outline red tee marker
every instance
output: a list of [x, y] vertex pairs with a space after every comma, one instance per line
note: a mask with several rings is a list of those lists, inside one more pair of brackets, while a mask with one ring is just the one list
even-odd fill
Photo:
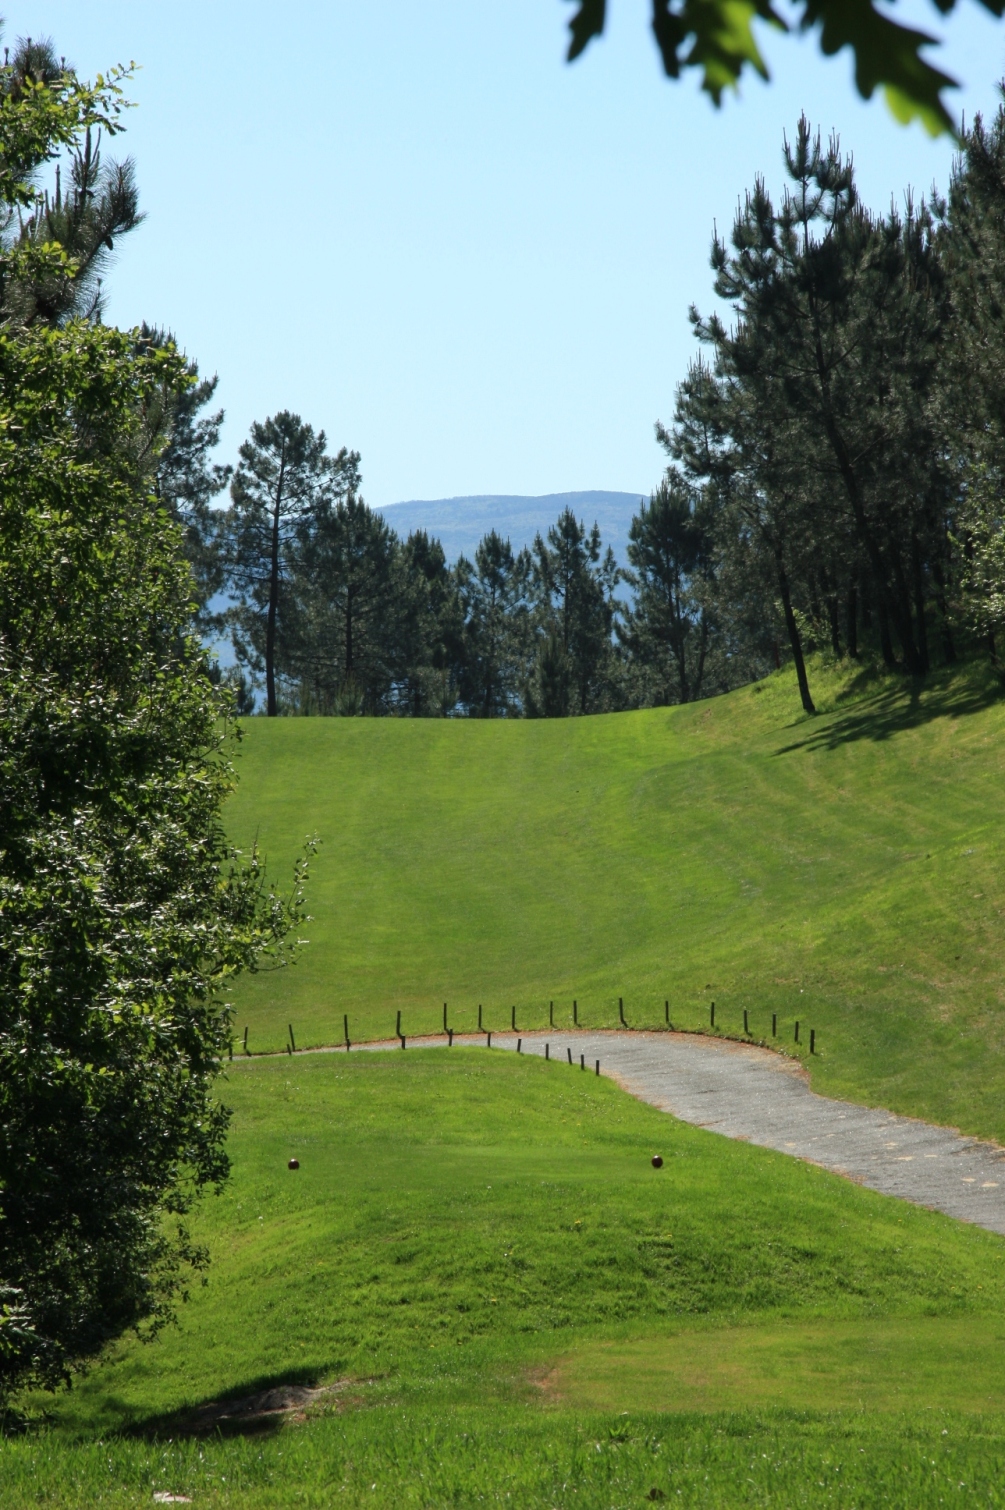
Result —
[[651, 1162], [653, 1167], [657, 1169], [661, 1168], [663, 1164], [663, 1161], [661, 1156], [657, 1154], [653, 1156]]
[[288, 1168], [291, 1170], [295, 1170], [299, 1169], [299, 1160], [295, 1158], [291, 1158], [288, 1163]]

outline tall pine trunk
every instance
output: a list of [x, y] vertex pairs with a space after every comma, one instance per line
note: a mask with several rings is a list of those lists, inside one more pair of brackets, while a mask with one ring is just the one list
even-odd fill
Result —
[[779, 588], [782, 600], [785, 619], [796, 669], [797, 678], [803, 709], [809, 714], [815, 714], [816, 710], [810, 694], [799, 632], [792, 606], [789, 586], [781, 548], [777, 543], [774, 547]]
[[345, 631], [345, 664], [344, 680], [347, 685], [353, 676], [354, 667], [353, 662], [353, 591], [350, 583], [346, 590]]
[[858, 597], [856, 585], [853, 580], [849, 587], [846, 600], [846, 637], [848, 648], [848, 654], [851, 659], [858, 659]]
[[693, 700], [698, 700], [700, 696], [706, 658], [709, 636], [709, 628], [707, 619], [703, 610], [700, 621], [700, 646], [697, 669], [691, 695]]
[[897, 664], [890, 633], [889, 619], [884, 598], [880, 595], [877, 602], [877, 616], [879, 621], [881, 650], [885, 665], [891, 669], [895, 669]]
[[285, 449], [284, 445], [277, 482], [271, 535], [270, 585], [266, 637], [266, 671], [267, 717], [277, 717], [277, 704], [275, 682], [275, 649], [279, 588], [279, 563], [280, 523], [285, 475]]
[[939, 625], [943, 656], [946, 664], [955, 664], [957, 655], [951, 629], [946, 594], [946, 580], [941, 563], [936, 557], [931, 564], [932, 575], [936, 585], [935, 602], [939, 617]]
[[912, 531], [912, 566], [915, 614], [917, 624], [916, 641], [917, 664], [919, 674], [925, 675], [930, 668], [927, 635], [925, 591], [924, 580], [920, 546], [916, 531]]
[[838, 602], [836, 596], [831, 596], [827, 599], [828, 613], [832, 650], [836, 659], [840, 659], [842, 654], [839, 624]]

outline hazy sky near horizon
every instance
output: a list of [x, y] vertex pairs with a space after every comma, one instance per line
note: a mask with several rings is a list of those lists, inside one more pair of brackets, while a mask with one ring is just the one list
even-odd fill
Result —
[[[694, 351], [687, 307], [711, 305], [708, 245], [714, 222], [728, 230], [738, 200], [758, 173], [780, 188], [782, 137], [803, 111], [854, 155], [863, 197], [877, 209], [948, 181], [951, 144], [896, 125], [880, 98], [864, 104], [853, 91], [849, 57], [821, 61], [814, 40], [761, 35], [774, 78], [767, 87], [754, 77], [717, 112], [691, 81], [665, 81], [648, 28], [648, 0], [611, 0], [607, 35], [571, 67], [563, 62], [570, 6], [561, 0], [383, 0], [286, 0], [286, 5], [215, 0], [10, 0], [4, 36], [47, 34], [84, 75], [132, 58], [143, 66], [129, 92], [138, 105], [112, 152], [136, 158], [146, 223], [125, 241], [109, 281], [108, 319], [123, 326], [145, 320], [170, 327], [204, 372], [217, 372], [227, 419], [223, 450], [230, 459], [252, 420], [288, 407], [361, 453], [365, 495], [371, 504], [479, 493], [537, 494], [575, 489], [650, 490], [663, 468], [652, 425], [671, 416], [675, 386]], [[992, 113], [1005, 63], [1005, 29], [972, 0], [961, 0], [940, 66], [964, 81], [953, 108]], [[896, 13], [937, 32], [935, 7], [911, 2]]]

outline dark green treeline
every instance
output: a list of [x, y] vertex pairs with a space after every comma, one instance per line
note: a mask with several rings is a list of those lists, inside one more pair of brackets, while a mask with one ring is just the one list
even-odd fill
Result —
[[232, 605], [226, 615], [241, 671], [231, 673], [245, 709], [261, 687], [268, 713], [556, 716], [694, 700], [719, 693], [791, 661], [807, 713], [815, 710], [805, 660], [814, 648], [852, 659], [877, 658], [915, 678], [964, 654], [986, 653], [997, 667], [1005, 621], [1005, 538], [1001, 527], [1005, 441], [1005, 110], [988, 127], [978, 118], [967, 135], [947, 193], [877, 216], [859, 202], [851, 161], [802, 121], [784, 149], [786, 185], [778, 203], [756, 181], [738, 211], [730, 238], [711, 245], [715, 295], [728, 317], [690, 312], [700, 351], [677, 391], [672, 418], [656, 427], [669, 467], [630, 527], [627, 570], [619, 569], [596, 528], [566, 512], [526, 551], [490, 532], [470, 560], [449, 564], [438, 541], [418, 532], [402, 540], [362, 501], [359, 454], [329, 451], [325, 435], [286, 411], [252, 428], [230, 481], [231, 508], [185, 521], [201, 582], [229, 587]]

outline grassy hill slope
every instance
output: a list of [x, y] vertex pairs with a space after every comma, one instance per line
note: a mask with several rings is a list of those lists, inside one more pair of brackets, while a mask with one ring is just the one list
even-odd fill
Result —
[[668, 998], [675, 1026], [707, 1025], [710, 998], [724, 1030], [739, 1033], [746, 1006], [753, 1036], [769, 1038], [772, 1012], [791, 1051], [794, 1019], [816, 1027], [821, 1054], [811, 1064], [816, 1087], [1005, 1139], [1005, 1035], [1002, 1009], [1003, 823], [1002, 790], [1005, 707], [996, 686], [973, 670], [936, 677], [924, 688], [816, 668], [814, 690], [824, 710], [815, 720], [801, 715], [790, 674], [696, 706], [554, 722], [250, 719], [239, 760], [241, 781], [228, 815], [235, 840], [247, 845], [257, 833], [273, 873], [282, 878], [305, 834], [316, 831], [323, 843], [311, 874], [309, 943], [296, 967], [239, 982], [237, 1020], [253, 1051], [281, 1047], [292, 1021], [298, 1046], [339, 1041], [346, 1012], [354, 1039], [390, 1036], [399, 1009], [408, 1035], [438, 1028], [446, 999], [453, 1027], [471, 1028], [481, 1002], [486, 1027], [507, 1027], [514, 1004], [521, 1027], [543, 1026], [553, 998], [556, 1023], [569, 1023], [574, 996], [586, 1025], [614, 1024], [620, 995], [631, 1024], [659, 1025]]
[[[1005, 1503], [1004, 1244], [1002, 1238], [875, 1194], [799, 1161], [685, 1126], [578, 1068], [494, 1051], [458, 1048], [344, 1057], [327, 1055], [236, 1064], [223, 1091], [235, 1110], [232, 1184], [200, 1209], [196, 1232], [213, 1253], [209, 1280], [151, 1347], [127, 1339], [69, 1394], [36, 1403], [54, 1412], [53, 1429], [0, 1443], [0, 1482], [5, 1510], [47, 1504], [75, 1510], [150, 1505], [152, 1492], [189, 1495], [196, 1506], [444, 1505], [629, 1506], [668, 1496], [685, 1505]], [[188, 1435], [185, 1408], [278, 1384], [343, 1381], [321, 1417], [273, 1436]]]

